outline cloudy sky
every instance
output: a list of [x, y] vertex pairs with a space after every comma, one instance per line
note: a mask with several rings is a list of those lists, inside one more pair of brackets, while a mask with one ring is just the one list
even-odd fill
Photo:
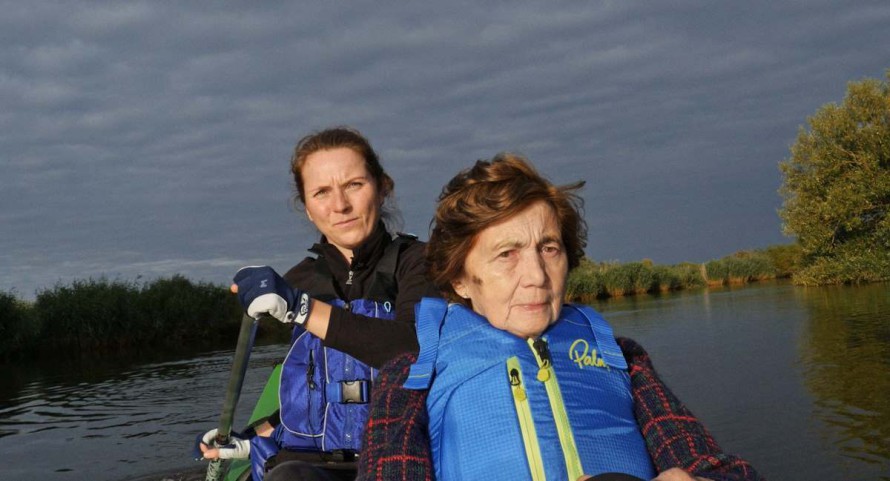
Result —
[[193, 279], [225, 284], [242, 264], [269, 264], [283, 271], [302, 258], [317, 234], [293, 204], [287, 164], [295, 141], [308, 132], [335, 124], [350, 124], [367, 134], [394, 179], [406, 229], [425, 238], [439, 188], [458, 170], [505, 149], [523, 153], [556, 183], [585, 179], [586, 216], [590, 230], [588, 255], [598, 260], [704, 261], [737, 251], [790, 241], [781, 234], [778, 163], [787, 158], [798, 129], [823, 103], [842, 100], [848, 80], [883, 76], [890, 63], [890, 5], [886, 1], [726, 2], [492, 2], [483, 8], [479, 2], [39, 2], [0, 1], [0, 289], [30, 299], [38, 290], [84, 278], [147, 279], [179, 273]]

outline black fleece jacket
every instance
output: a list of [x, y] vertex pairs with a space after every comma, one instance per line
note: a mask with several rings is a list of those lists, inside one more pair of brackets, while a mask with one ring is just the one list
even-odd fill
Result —
[[[414, 306], [423, 297], [440, 297], [439, 293], [427, 279], [424, 252], [425, 243], [416, 240], [403, 249], [400, 255], [395, 275], [397, 294], [394, 304], [396, 315], [395, 320], [386, 320], [355, 314], [344, 309], [333, 309], [324, 342], [325, 346], [344, 352], [369, 365], [378, 368], [402, 352], [418, 352], [414, 315]], [[392, 237], [380, 222], [365, 243], [353, 250], [353, 259], [347, 260], [334, 245], [328, 243], [324, 237], [309, 250], [315, 254], [326, 259], [338, 297], [347, 302], [365, 297], [373, 279], [376, 265], [380, 260], [387, 245], [392, 242]], [[308, 257], [287, 272], [284, 277], [294, 287], [312, 293], [321, 289], [320, 282], [330, 283], [330, 279], [320, 279], [316, 269], [317, 258]]]

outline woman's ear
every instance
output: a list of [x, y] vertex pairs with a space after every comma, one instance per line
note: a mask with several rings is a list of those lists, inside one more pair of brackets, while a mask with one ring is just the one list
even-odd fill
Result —
[[468, 293], [466, 285], [461, 278], [457, 280], [453, 281], [452, 280], [451, 284], [454, 291], [458, 296], [464, 299], [468, 299]]

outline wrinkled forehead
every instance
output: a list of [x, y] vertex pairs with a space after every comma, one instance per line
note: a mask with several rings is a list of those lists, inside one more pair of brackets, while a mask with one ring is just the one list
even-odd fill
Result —
[[470, 249], [499, 250], [532, 247], [537, 247], [547, 243], [562, 243], [560, 226], [555, 211], [550, 204], [544, 201], [537, 201], [513, 215], [488, 226], [475, 235]]
[[370, 175], [364, 157], [353, 149], [345, 148], [316, 151], [308, 156], [301, 169], [301, 177], [307, 186], [320, 183], [328, 183], [334, 181], [362, 177], [370, 179]]

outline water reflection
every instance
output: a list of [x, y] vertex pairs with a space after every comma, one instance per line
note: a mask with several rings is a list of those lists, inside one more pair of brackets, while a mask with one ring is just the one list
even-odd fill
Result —
[[890, 284], [847, 288], [803, 288], [783, 282], [668, 294], [659, 299], [615, 299], [596, 305], [614, 325], [616, 333], [636, 338], [649, 352], [662, 377], [713, 433], [723, 447], [748, 459], [770, 479], [797, 479], [890, 480], [890, 455], [888, 451], [888, 421], [890, 391], [888, 365]]
[[[191, 443], [197, 433], [215, 426], [220, 412], [225, 387], [231, 364], [232, 351], [219, 351], [184, 360], [180, 359], [143, 364], [57, 363], [52, 365], [4, 366], [0, 375], [16, 381], [4, 384], [0, 396], [0, 437], [5, 437], [2, 452], [7, 460], [2, 479], [121, 479], [132, 475], [191, 464]], [[245, 421], [272, 365], [284, 354], [281, 346], [259, 347], [253, 352], [237, 420]]]
[[825, 423], [829, 432], [823, 433], [824, 439], [834, 444], [844, 457], [877, 465], [890, 465], [890, 354], [890, 287], [884, 284], [855, 287], [838, 287], [796, 290], [797, 294], [809, 313], [809, 323], [801, 344], [801, 360], [804, 367], [805, 382], [816, 398], [814, 415]]

